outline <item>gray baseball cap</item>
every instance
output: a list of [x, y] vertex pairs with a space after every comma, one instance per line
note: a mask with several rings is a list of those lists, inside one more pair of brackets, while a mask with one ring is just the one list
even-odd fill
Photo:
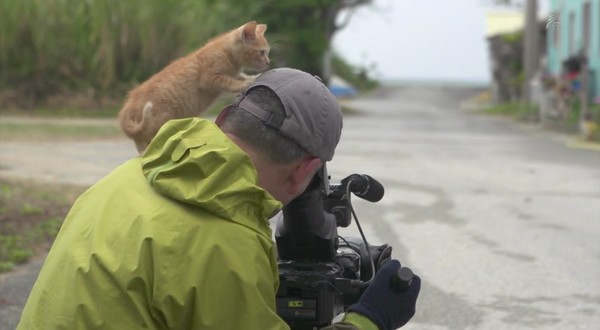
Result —
[[[323, 83], [320, 78], [296, 69], [286, 68], [276, 68], [259, 75], [252, 84], [236, 97], [233, 104], [262, 120], [265, 124], [278, 130], [280, 134], [294, 141], [312, 155], [319, 158], [323, 161], [330, 161], [333, 157], [335, 149], [340, 139], [342, 127], [342, 114], [341, 109], [335, 97]], [[285, 109], [285, 116], [271, 112], [260, 107], [246, 97], [248, 91], [259, 86], [264, 86], [272, 90], [280, 99]]]

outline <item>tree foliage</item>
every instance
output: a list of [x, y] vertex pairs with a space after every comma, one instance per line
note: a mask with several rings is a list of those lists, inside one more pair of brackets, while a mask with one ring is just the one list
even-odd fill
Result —
[[231, 3], [227, 6], [232, 10], [229, 15], [249, 20], [254, 19], [262, 23], [268, 24], [268, 37], [271, 43], [273, 61], [276, 66], [292, 66], [320, 76], [327, 80], [326, 74], [323, 70], [323, 64], [324, 56], [329, 49], [334, 34], [349, 22], [350, 14], [341, 17], [343, 12], [350, 13], [359, 6], [370, 4], [374, 0], [296, 0], [284, 1], [226, 0], [219, 3]]

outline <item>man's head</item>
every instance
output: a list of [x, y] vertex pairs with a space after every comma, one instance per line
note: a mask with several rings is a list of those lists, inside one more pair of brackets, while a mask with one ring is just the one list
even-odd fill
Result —
[[342, 126], [342, 117], [341, 110], [335, 98], [324, 84], [316, 77], [298, 70], [286, 68], [279, 68], [268, 71], [261, 75], [245, 90], [217, 117], [217, 125], [248, 153], [257, 168], [259, 176], [259, 184], [276, 198], [285, 204], [303, 192], [313, 176], [325, 161], [331, 160], [340, 137]]

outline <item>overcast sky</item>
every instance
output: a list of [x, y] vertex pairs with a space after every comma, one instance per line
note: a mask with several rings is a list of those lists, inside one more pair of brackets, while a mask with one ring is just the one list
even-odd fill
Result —
[[[373, 5], [360, 7], [352, 17], [350, 23], [334, 37], [334, 49], [351, 63], [364, 66], [375, 65], [375, 77], [385, 80], [421, 80], [483, 82], [488, 82], [490, 78], [487, 45], [484, 34], [485, 30], [485, 13], [491, 9], [487, 0], [375, 0]], [[540, 11], [546, 10], [548, 0], [540, 0]]]

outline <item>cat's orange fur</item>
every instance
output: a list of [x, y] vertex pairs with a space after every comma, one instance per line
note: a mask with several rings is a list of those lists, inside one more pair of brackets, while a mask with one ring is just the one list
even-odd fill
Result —
[[119, 120], [121, 128], [127, 136], [133, 139], [139, 152], [143, 152], [163, 124], [172, 119], [191, 117], [200, 115], [213, 103], [222, 92], [238, 92], [250, 84], [256, 76], [246, 76], [242, 70], [262, 71], [268, 67], [270, 46], [264, 36], [267, 26], [251, 21], [240, 27], [223, 34], [211, 40], [198, 50], [173, 62], [131, 91], [119, 114]]

